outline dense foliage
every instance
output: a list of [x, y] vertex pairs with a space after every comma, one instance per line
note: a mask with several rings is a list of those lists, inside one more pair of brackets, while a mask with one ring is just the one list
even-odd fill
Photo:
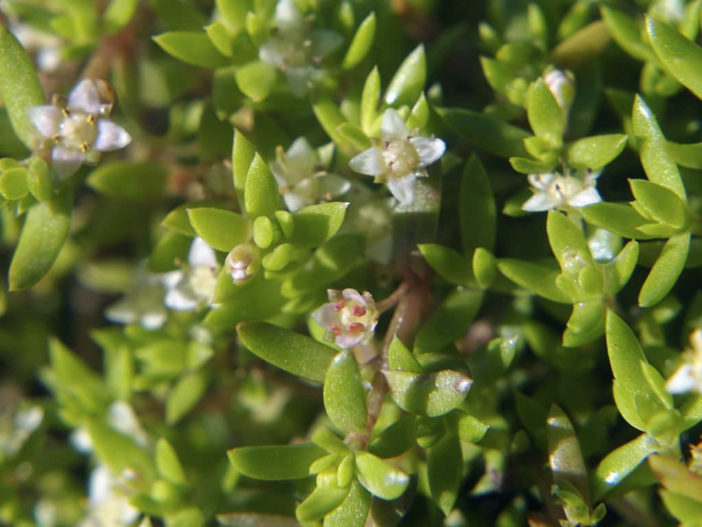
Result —
[[701, 0], [5, 0], [0, 3], [0, 221], [7, 274], [0, 296], [0, 524], [18, 526], [362, 526], [420, 525], [475, 526], [702, 525], [702, 93]]

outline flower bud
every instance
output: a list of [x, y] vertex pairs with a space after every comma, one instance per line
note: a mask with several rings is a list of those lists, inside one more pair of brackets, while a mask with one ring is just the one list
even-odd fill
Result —
[[237, 284], [245, 282], [254, 276], [260, 267], [260, 254], [257, 248], [250, 244], [240, 244], [233, 248], [227, 256], [225, 261], [225, 265], [227, 272]]
[[546, 84], [560, 107], [566, 112], [570, 109], [574, 98], [574, 84], [572, 78], [566, 73], [558, 69], [553, 69], [546, 73], [543, 78]]

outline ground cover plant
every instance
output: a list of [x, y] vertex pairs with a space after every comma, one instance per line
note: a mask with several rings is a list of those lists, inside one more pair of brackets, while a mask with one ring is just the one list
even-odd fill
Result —
[[0, 524], [16, 526], [421, 526], [479, 526], [702, 525], [702, 53], [700, 42], [702, 0], [101, 0], [3, 0], [0, 6], [0, 219], [4, 270], [0, 299]]

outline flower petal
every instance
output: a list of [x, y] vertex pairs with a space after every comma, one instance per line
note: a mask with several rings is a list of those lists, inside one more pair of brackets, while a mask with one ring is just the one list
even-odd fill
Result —
[[339, 196], [346, 193], [351, 188], [351, 183], [344, 178], [335, 174], [326, 174], [319, 177], [320, 193], [323, 197], [330, 194], [333, 197]]
[[570, 206], [577, 207], [583, 207], [592, 204], [597, 203], [602, 201], [601, 197], [598, 192], [594, 187], [588, 187], [574, 195], [568, 202]]
[[353, 157], [349, 162], [350, 168], [356, 172], [371, 176], [379, 176], [385, 173], [386, 169], [385, 165], [383, 161], [382, 153], [378, 147], [372, 147]]
[[311, 35], [312, 45], [312, 56], [316, 58], [323, 58], [331, 53], [343, 43], [343, 39], [342, 36], [334, 31], [321, 29], [312, 31]]
[[395, 137], [397, 137], [405, 139], [409, 134], [409, 130], [402, 118], [396, 110], [389, 108], [383, 114], [381, 125], [381, 135], [383, 139], [389, 139]]
[[59, 126], [63, 118], [62, 110], [52, 105], [43, 105], [29, 108], [27, 113], [32, 123], [42, 137], [49, 138], [59, 132]]
[[52, 150], [52, 165], [61, 178], [65, 178], [75, 173], [85, 160], [86, 158], [84, 153], [78, 150], [67, 149], [57, 144]]
[[559, 174], [552, 172], [547, 173], [535, 174], [529, 174], [527, 177], [529, 182], [531, 186], [539, 190], [547, 190], [549, 186], [556, 178], [561, 176]]
[[414, 200], [414, 194], [415, 176], [414, 174], [400, 178], [389, 178], [387, 183], [390, 190], [394, 197], [397, 198], [401, 205], [410, 205]]
[[99, 91], [95, 81], [88, 79], [84, 79], [79, 82], [69, 95], [67, 103], [68, 108], [74, 110], [80, 110], [90, 114], [96, 115], [100, 113], [102, 108]]
[[218, 264], [214, 250], [200, 237], [195, 237], [191, 245], [188, 257], [188, 262], [191, 267], [203, 266], [205, 267], [216, 268]]
[[560, 202], [552, 197], [548, 192], [537, 192], [522, 205], [522, 209], [526, 211], [537, 212], [549, 210], [558, 206]]
[[293, 213], [298, 211], [308, 205], [312, 204], [311, 202], [295, 192], [291, 191], [283, 194], [283, 199], [289, 211]]
[[192, 296], [191, 292], [184, 288], [178, 287], [168, 291], [164, 299], [165, 306], [172, 310], [185, 311], [190, 311], [196, 309], [198, 303], [197, 299]]
[[427, 166], [435, 162], [444, 154], [446, 146], [442, 140], [437, 138], [417, 137], [410, 138], [410, 143], [415, 147], [420, 158], [420, 166]]
[[311, 313], [311, 317], [317, 324], [330, 331], [332, 324], [338, 321], [338, 312], [334, 308], [334, 303], [326, 303], [321, 306]]
[[366, 333], [361, 333], [357, 335], [355, 334], [344, 334], [340, 335], [335, 338], [335, 344], [343, 349], [347, 349], [352, 347], [359, 343], [366, 337]]
[[97, 123], [97, 136], [91, 148], [101, 152], [115, 150], [122, 148], [129, 144], [131, 140], [131, 136], [122, 127], [107, 119], [99, 119]]
[[694, 370], [690, 364], [684, 364], [676, 370], [673, 374], [667, 381], [665, 386], [667, 391], [673, 394], [685, 393], [695, 389], [696, 381], [694, 374]]

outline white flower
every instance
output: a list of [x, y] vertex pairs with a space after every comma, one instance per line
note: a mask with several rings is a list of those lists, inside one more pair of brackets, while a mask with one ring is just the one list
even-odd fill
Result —
[[393, 195], [403, 205], [410, 205], [414, 199], [414, 189], [415, 179], [419, 177], [428, 177], [426, 167], [435, 162], [442, 156], [445, 150], [445, 144], [441, 139], [418, 136], [409, 130], [400, 116], [394, 109], [386, 109], [383, 115], [381, 125], [381, 140], [373, 140], [374, 146], [362, 152], [351, 159], [349, 164], [354, 171], [375, 177], [375, 182], [386, 183]]
[[189, 311], [194, 310], [204, 303], [211, 303], [217, 279], [219, 267], [214, 250], [201, 238], [195, 237], [190, 248], [187, 269], [166, 273], [163, 280], [167, 290], [164, 300], [165, 306], [172, 310]]
[[565, 111], [569, 109], [573, 101], [574, 95], [574, 91], [573, 82], [571, 78], [567, 76], [564, 72], [558, 69], [552, 69], [543, 76], [544, 81], [560, 107]]
[[523, 204], [522, 209], [528, 211], [546, 211], [552, 209], [561, 209], [569, 207], [579, 208], [602, 201], [595, 187], [597, 179], [601, 173], [588, 170], [583, 173], [577, 173], [573, 176], [569, 175], [564, 176], [557, 172], [552, 172], [540, 174], [530, 174], [527, 179], [533, 188], [534, 195]]
[[28, 52], [37, 54], [35, 56], [38, 69], [44, 72], [50, 73], [57, 70], [61, 61], [60, 47], [62, 43], [60, 38], [52, 34], [37, 29], [27, 24], [19, 23], [11, 23], [10, 30]]
[[688, 349], [683, 356], [683, 363], [672, 375], [667, 381], [666, 386], [667, 391], [674, 394], [684, 393], [692, 391], [702, 395], [702, 329], [696, 329], [690, 336], [691, 349]]
[[295, 212], [309, 205], [325, 200], [329, 200], [346, 192], [350, 187], [350, 182], [337, 175], [314, 171], [318, 161], [316, 153], [305, 138], [300, 138], [295, 140], [286, 153], [280, 146], [276, 152], [276, 161], [272, 163], [271, 169], [276, 180], [286, 205], [290, 212]]
[[139, 510], [129, 504], [127, 490], [105, 465], [100, 464], [95, 467], [90, 475], [88, 497], [88, 516], [82, 520], [78, 527], [126, 527], [132, 525], [140, 514]]
[[260, 251], [254, 245], [246, 243], [247, 244], [240, 244], [234, 247], [227, 256], [225, 260], [225, 266], [227, 273], [231, 276], [233, 281], [238, 284], [247, 281], [255, 275], [260, 266]]
[[279, 0], [276, 6], [274, 17], [274, 26], [271, 32], [271, 36], [259, 49], [259, 56], [260, 60], [281, 70], [286, 76], [293, 94], [299, 97], [305, 95], [310, 80], [316, 72], [316, 66], [326, 56], [339, 46], [342, 41], [342, 37], [334, 31], [310, 28], [310, 21], [298, 10], [294, 0]]
[[128, 324], [138, 323], [147, 330], [154, 330], [160, 328], [167, 319], [167, 311], [163, 304], [164, 291], [161, 277], [147, 271], [143, 268], [139, 268], [136, 272], [131, 290], [126, 296], [108, 307], [105, 312], [105, 317], [113, 323]]
[[123, 128], [106, 118], [111, 112], [112, 102], [107, 99], [108, 88], [106, 83], [85, 78], [72, 91], [64, 105], [58, 98], [52, 105], [35, 106], [28, 110], [29, 117], [36, 129], [44, 140], [44, 146], [50, 148], [53, 165], [61, 177], [71, 176], [83, 163], [96, 163], [101, 152], [116, 150], [124, 147], [131, 141], [131, 137]]
[[372, 295], [365, 291], [362, 295], [355, 289], [348, 288], [341, 291], [328, 289], [329, 302], [321, 306], [311, 314], [313, 320], [328, 331], [328, 335], [339, 347], [347, 349], [371, 338], [378, 320], [378, 313]]

